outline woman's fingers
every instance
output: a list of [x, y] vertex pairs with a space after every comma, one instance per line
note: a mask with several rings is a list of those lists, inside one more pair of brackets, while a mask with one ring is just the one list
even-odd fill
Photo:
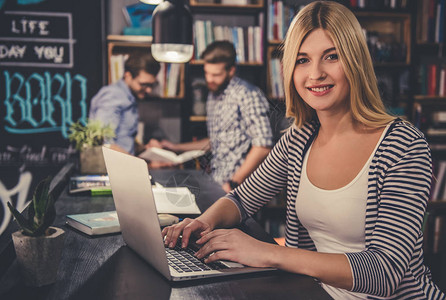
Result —
[[186, 219], [179, 223], [171, 226], [169, 226], [163, 229], [162, 233], [163, 233], [165, 239], [164, 240], [165, 245], [171, 247], [175, 247], [177, 241], [179, 237], [182, 232], [184, 227], [188, 225], [192, 220], [187, 218]]
[[222, 229], [218, 230], [215, 230], [204, 235], [198, 240], [197, 239], [197, 244], [203, 244], [203, 246], [198, 250], [196, 254], [197, 258], [202, 258], [214, 252], [229, 249], [231, 248], [231, 243], [232, 241], [230, 235], [233, 230], [227, 230]]
[[165, 245], [171, 248], [175, 247], [177, 243], [179, 237], [182, 236], [182, 243], [181, 245], [183, 248], [187, 246], [189, 242], [191, 234], [198, 232], [209, 232], [210, 230], [209, 225], [206, 224], [198, 220], [186, 218], [186, 219], [179, 223], [171, 226], [169, 226], [163, 229], [162, 234], [165, 238], [164, 241]]
[[[197, 220], [193, 220], [195, 221], [191, 223], [184, 227], [182, 235], [182, 246], [183, 248], [187, 247], [188, 244], [190, 239], [191, 234], [192, 234], [195, 232], [197, 232], [205, 230], [206, 225], [201, 222]], [[209, 231], [209, 230], [210, 229], [206, 230]]]
[[218, 260], [227, 260], [237, 262], [246, 265], [257, 267], [264, 267], [268, 266], [268, 256], [267, 254], [270, 250], [271, 245], [257, 240], [237, 229], [219, 229], [205, 234], [198, 240], [202, 246], [196, 253], [197, 258], [201, 259], [206, 258], [204, 262], [212, 262]]

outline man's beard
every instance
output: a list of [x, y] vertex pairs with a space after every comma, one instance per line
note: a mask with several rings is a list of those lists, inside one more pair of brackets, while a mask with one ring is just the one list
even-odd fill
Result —
[[223, 84], [218, 85], [215, 89], [209, 87], [209, 83], [208, 86], [208, 88], [212, 93], [219, 94], [223, 92], [225, 90], [229, 83], [231, 79], [232, 78], [228, 75], [222, 83]]
[[131, 89], [131, 92], [136, 99], [139, 100], [143, 100], [149, 95], [145, 92], [138, 92]]

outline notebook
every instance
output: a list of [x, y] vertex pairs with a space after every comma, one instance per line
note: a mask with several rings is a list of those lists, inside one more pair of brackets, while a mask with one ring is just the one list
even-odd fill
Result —
[[[109, 148], [103, 147], [104, 157], [123, 238], [126, 244], [169, 280], [174, 281], [190, 280], [201, 278], [267, 271], [274, 270], [270, 268], [257, 268], [249, 267], [233, 262], [223, 261], [208, 265], [204, 264], [193, 256], [195, 248], [187, 249], [169, 249], [164, 246], [161, 230], [149, 177], [149, 172], [147, 164], [143, 159], [116, 151]], [[188, 259], [193, 262], [185, 261]]]

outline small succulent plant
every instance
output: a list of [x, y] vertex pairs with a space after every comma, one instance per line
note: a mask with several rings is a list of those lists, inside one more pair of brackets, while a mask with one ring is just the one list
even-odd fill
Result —
[[28, 206], [27, 217], [25, 217], [24, 213], [20, 213], [10, 202], [7, 203], [8, 207], [22, 230], [23, 234], [34, 237], [48, 235], [50, 234], [48, 229], [54, 221], [56, 215], [54, 198], [52, 194], [49, 190], [52, 177], [47, 177], [47, 178], [38, 183], [33, 195], [32, 203]]
[[85, 125], [79, 121], [80, 122], [73, 123], [70, 127], [69, 141], [74, 142], [77, 150], [81, 150], [84, 146], [99, 146], [103, 145], [105, 140], [115, 137], [114, 127], [110, 125], [104, 125], [101, 121], [97, 120], [89, 120]]

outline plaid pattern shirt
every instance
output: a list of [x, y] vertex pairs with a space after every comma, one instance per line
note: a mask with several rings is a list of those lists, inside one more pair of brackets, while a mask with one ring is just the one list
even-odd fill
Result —
[[271, 147], [273, 144], [273, 139], [269, 116], [269, 103], [260, 89], [245, 81], [237, 77], [233, 77], [224, 91], [218, 94], [213, 93], [209, 93], [207, 101], [207, 128], [212, 150], [211, 169], [212, 176], [215, 181], [222, 184], [230, 180], [235, 172], [243, 163], [247, 154], [252, 146], [258, 146]]

